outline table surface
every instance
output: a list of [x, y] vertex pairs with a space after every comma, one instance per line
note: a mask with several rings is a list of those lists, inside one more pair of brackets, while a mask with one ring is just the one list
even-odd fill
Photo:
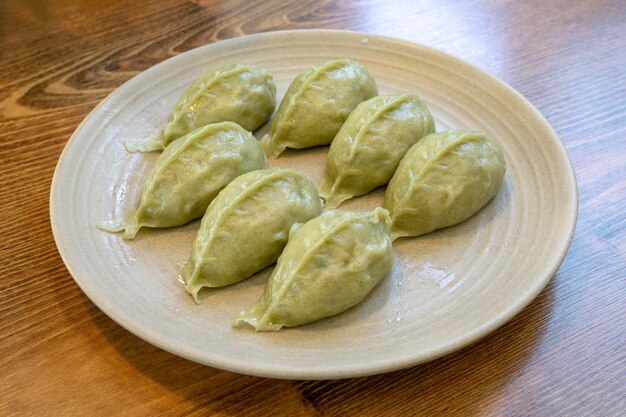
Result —
[[[373, 1], [196, 1], [2, 0], [0, 10], [0, 415], [370, 415], [617, 416], [626, 413], [626, 86], [626, 3], [620, 0], [576, 1], [563, 0]], [[395, 37], [432, 47], [459, 57], [504, 80], [528, 98], [548, 119], [566, 146], [576, 172], [579, 189], [579, 218], [574, 239], [564, 262], [543, 292], [513, 320], [477, 344], [432, 362], [404, 370], [363, 378], [326, 381], [286, 381], [239, 375], [190, 362], [149, 345], [105, 316], [78, 288], [60, 258], [51, 233], [48, 208], [51, 179], [60, 153], [75, 128], [100, 100], [134, 75], [168, 58], [201, 45], [246, 34], [276, 30], [307, 28], [349, 29]]]

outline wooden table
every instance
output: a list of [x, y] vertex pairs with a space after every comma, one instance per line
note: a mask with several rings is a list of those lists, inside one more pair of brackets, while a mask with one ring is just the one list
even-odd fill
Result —
[[[3, 0], [0, 4], [0, 415], [369, 415], [626, 416], [626, 5], [621, 0], [441, 1], [243, 1]], [[67, 140], [83, 118], [106, 95], [139, 72], [174, 55], [211, 42], [250, 33], [299, 28], [351, 29], [395, 37], [433, 47], [468, 61], [504, 80], [526, 96], [546, 116], [565, 144], [576, 171], [580, 193], [580, 212], [576, 234], [564, 263], [545, 290], [513, 320], [477, 344], [430, 363], [397, 372], [364, 378], [332, 381], [285, 381], [238, 375], [190, 362], [147, 344], [109, 319], [81, 292], [65, 268], [56, 249], [49, 225], [48, 198], [54, 167]]]

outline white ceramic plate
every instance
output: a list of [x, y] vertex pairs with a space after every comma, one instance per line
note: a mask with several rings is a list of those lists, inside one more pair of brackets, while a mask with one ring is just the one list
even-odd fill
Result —
[[[543, 289], [562, 261], [572, 237], [577, 215], [577, 192], [574, 175], [565, 151], [551, 127], [532, 105], [506, 84], [474, 67], [443, 53], [402, 41], [366, 34], [336, 31], [285, 31], [247, 36], [211, 44], [174, 57], [134, 77], [110, 95], [91, 112], [71, 137], [58, 163], [52, 184], [50, 206], [52, 229], [61, 256], [78, 285], [99, 308], [125, 328], [154, 345], [194, 361], [237, 372], [270, 377], [314, 379], [361, 376], [407, 367], [447, 354], [485, 336], [518, 313]], [[275, 333], [259, 333], [230, 326], [238, 310], [251, 306], [263, 290], [271, 268], [238, 285], [210, 291], [201, 305], [196, 305], [178, 280], [200, 222], [168, 230], [143, 230], [133, 242], [95, 229], [96, 222], [122, 216], [138, 199], [142, 182], [158, 154], [127, 154], [122, 145], [123, 140], [151, 135], [164, 124], [167, 114], [184, 88], [197, 76], [209, 68], [235, 63], [253, 64], [273, 72], [280, 99], [298, 71], [341, 56], [356, 59], [367, 67], [376, 80], [381, 94], [417, 92], [433, 112], [439, 130], [455, 127], [488, 131], [503, 149], [508, 166], [502, 189], [494, 200], [469, 220], [457, 226], [418, 238], [397, 240], [394, 244], [395, 262], [391, 275], [360, 305], [343, 314], [312, 324]], [[321, 180], [327, 147], [287, 152], [269, 165], [293, 167], [302, 171], [316, 184]], [[363, 210], [382, 204], [383, 188], [343, 205], [342, 209]], [[255, 134], [260, 138], [267, 126]]]

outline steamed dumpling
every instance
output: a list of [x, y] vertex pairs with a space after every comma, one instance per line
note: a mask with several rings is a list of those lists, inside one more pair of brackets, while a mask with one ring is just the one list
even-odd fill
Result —
[[408, 149], [424, 136], [435, 131], [435, 124], [429, 111], [416, 94], [402, 94], [375, 97], [359, 104], [346, 121], [331, 144], [327, 159], [324, 176], [320, 186], [320, 194], [326, 201], [326, 207], [335, 208], [346, 199], [365, 194], [387, 183], [391, 178]]
[[211, 70], [201, 76], [192, 83], [178, 100], [169, 116], [166, 126], [154, 137], [137, 141], [130, 141], [125, 143], [127, 150], [133, 152], [146, 152], [163, 149], [174, 140], [198, 128], [209, 124], [227, 121], [235, 122], [248, 131], [254, 131], [269, 120], [274, 110], [276, 101], [276, 88], [271, 74], [264, 70], [253, 66], [239, 64], [226, 66]]
[[264, 293], [251, 310], [239, 312], [235, 326], [251, 325], [256, 331], [276, 331], [284, 327], [292, 327], [311, 322], [340, 313], [361, 302], [366, 296], [390, 271], [393, 259], [389, 228], [389, 213], [380, 207], [371, 212], [353, 212], [330, 210], [299, 227], [295, 224], [290, 233], [288, 242], [268, 282]]
[[450, 130], [429, 135], [423, 138], [409, 150], [402, 160], [385, 193], [384, 206], [390, 211], [392, 219], [392, 238], [421, 235], [437, 229], [454, 225], [468, 219], [496, 195], [501, 186], [505, 171], [505, 163], [501, 149], [482, 132]]
[[222, 189], [235, 178], [247, 172], [267, 167], [267, 162], [261, 146], [253, 135], [235, 123], [223, 122], [202, 127], [174, 141], [159, 157], [143, 185], [139, 205], [130, 211], [125, 221], [111, 221], [98, 224], [98, 228], [111, 232], [124, 231], [124, 239], [133, 239], [140, 227], [168, 227], [182, 225], [204, 214], [209, 204]]
[[204, 216], [189, 260], [184, 269], [183, 274], [187, 289], [197, 302], [200, 289], [204, 287], [219, 287], [232, 284], [247, 278], [258, 271], [276, 262], [287, 241], [289, 230], [293, 224], [305, 222], [321, 214], [321, 201], [315, 186], [302, 174], [291, 169], [276, 168], [253, 171], [238, 177], [222, 190], [208, 208]]
[[318, 67], [314, 67], [301, 72], [291, 84], [272, 121], [269, 132], [261, 141], [267, 154], [276, 157], [288, 147], [298, 149], [329, 144], [333, 139], [352, 110], [361, 102], [377, 95], [377, 87], [372, 75], [360, 64], [347, 58], [328, 62]]

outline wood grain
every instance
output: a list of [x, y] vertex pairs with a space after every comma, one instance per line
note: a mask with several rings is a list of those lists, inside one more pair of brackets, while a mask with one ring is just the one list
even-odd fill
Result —
[[[515, 2], [510, 0], [422, 1], [192, 1], [3, 0], [0, 9], [0, 415], [291, 415], [369, 415], [626, 416], [626, 141], [626, 4], [620, 0], [538, 1]], [[250, 33], [299, 28], [350, 29], [386, 35], [434, 47], [468, 61], [501, 78], [526, 96], [549, 120], [565, 144], [576, 171], [580, 193], [579, 221], [573, 244], [561, 268], [541, 295], [512, 321], [476, 345], [430, 363], [397, 372], [365, 378], [333, 381], [283, 381], [238, 375], [192, 363], [147, 344], [111, 321], [84, 296], [64, 267], [55, 246], [49, 225], [48, 196], [54, 167], [66, 141], [83, 118], [106, 95], [137, 73], [167, 58], [207, 43]]]

